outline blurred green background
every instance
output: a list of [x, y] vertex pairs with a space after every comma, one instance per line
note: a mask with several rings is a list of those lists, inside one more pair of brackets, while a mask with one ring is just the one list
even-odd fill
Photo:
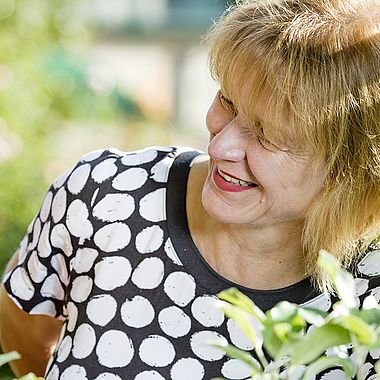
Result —
[[[0, 273], [22, 238], [28, 225], [39, 207], [45, 191], [52, 180], [89, 150], [113, 146], [123, 150], [131, 150], [150, 145], [191, 145], [204, 150], [208, 141], [203, 119], [216, 88], [207, 71], [207, 55], [200, 43], [202, 35], [210, 24], [225, 10], [228, 2], [220, 0], [64, 0], [0, 0], [0, 250]], [[12, 379], [11, 371], [8, 367], [0, 369], [0, 379]]]

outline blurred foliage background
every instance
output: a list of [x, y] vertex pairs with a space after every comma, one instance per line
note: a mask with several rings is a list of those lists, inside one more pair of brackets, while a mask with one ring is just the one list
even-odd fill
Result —
[[[180, 0], [76, 0], [0, 0], [0, 249], [0, 273], [16, 249], [28, 225], [39, 208], [45, 191], [52, 180], [89, 150], [113, 146], [125, 151], [149, 145], [192, 145], [204, 149], [207, 143], [202, 120], [216, 87], [208, 77], [205, 51], [200, 46], [201, 35], [211, 23], [227, 7], [227, 1], [217, 0], [188, 1]], [[9, 368], [1, 368], [0, 379], [12, 379]], [[133, 71], [140, 66], [141, 71]]]

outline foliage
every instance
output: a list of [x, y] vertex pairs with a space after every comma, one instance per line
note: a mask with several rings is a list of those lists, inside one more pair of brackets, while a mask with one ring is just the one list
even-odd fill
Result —
[[[364, 363], [370, 350], [380, 348], [380, 307], [373, 296], [368, 296], [364, 301], [361, 309], [357, 309], [357, 301], [355, 297], [355, 283], [352, 275], [342, 269], [336, 259], [325, 251], [320, 251], [319, 264], [329, 275], [332, 280], [340, 301], [334, 304], [333, 309], [330, 313], [307, 307], [303, 307], [287, 302], [281, 302], [268, 311], [264, 313], [247, 297], [234, 288], [224, 291], [219, 294], [221, 308], [227, 317], [232, 318], [253, 344], [256, 357], [231, 345], [225, 345], [215, 344], [215, 346], [225, 351], [228, 356], [242, 361], [252, 369], [251, 379], [258, 380], [298, 379], [307, 380], [327, 369], [333, 367], [341, 367], [348, 378], [353, 378]], [[264, 354], [264, 349], [274, 360], [270, 362]], [[326, 349], [335, 355], [325, 356]], [[351, 358], [348, 349], [351, 345], [353, 354]], [[376, 368], [379, 373], [380, 365], [376, 363]]]
[[125, 120], [125, 114], [139, 116], [139, 110], [117, 87], [115, 83], [107, 82], [83, 57], [81, 51], [89, 43], [91, 35], [76, 7], [80, 6], [73, 0], [0, 0], [0, 7], [0, 122], [0, 229], [0, 275], [10, 255], [14, 252], [42, 198], [45, 189], [52, 178], [47, 178], [47, 163], [57, 155], [56, 135], [67, 127], [67, 120], [104, 122]]
[[[57, 137], [68, 128], [68, 121], [101, 123], [107, 122], [124, 123], [126, 115], [140, 117], [139, 110], [129, 98], [118, 89], [116, 83], [104, 81], [83, 56], [82, 52], [91, 40], [91, 34], [84, 21], [84, 17], [76, 9], [81, 5], [73, 0], [0, 0], [0, 7], [0, 206], [0, 277], [10, 256], [15, 250], [40, 204], [45, 190], [52, 179], [49, 175], [49, 165], [60, 154], [57, 150]], [[12, 379], [10, 368], [6, 365], [0, 368], [0, 379]]]

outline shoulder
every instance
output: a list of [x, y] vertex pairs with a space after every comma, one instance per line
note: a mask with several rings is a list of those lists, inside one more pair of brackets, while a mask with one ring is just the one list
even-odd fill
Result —
[[[123, 173], [123, 182], [130, 180], [134, 181], [138, 180], [137, 176], [144, 177], [148, 177], [158, 182], [162, 182], [166, 181], [168, 172], [174, 160], [180, 155], [184, 153], [195, 154], [202, 153], [194, 148], [187, 147], [151, 146], [146, 148], [128, 152], [113, 148], [102, 149], [90, 152], [81, 157], [72, 167], [53, 181], [52, 188], [56, 190], [62, 187], [66, 187], [69, 192], [75, 195], [80, 193], [88, 183], [92, 183], [97, 186], [101, 185], [108, 182]], [[114, 182], [117, 187], [118, 179]]]

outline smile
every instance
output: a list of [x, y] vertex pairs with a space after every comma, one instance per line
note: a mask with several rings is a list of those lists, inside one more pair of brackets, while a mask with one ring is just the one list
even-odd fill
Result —
[[249, 187], [256, 186], [256, 184], [252, 182], [247, 181], [236, 178], [233, 177], [223, 172], [219, 169], [217, 169], [218, 174], [222, 177], [225, 181], [235, 185], [238, 185], [244, 187]]

